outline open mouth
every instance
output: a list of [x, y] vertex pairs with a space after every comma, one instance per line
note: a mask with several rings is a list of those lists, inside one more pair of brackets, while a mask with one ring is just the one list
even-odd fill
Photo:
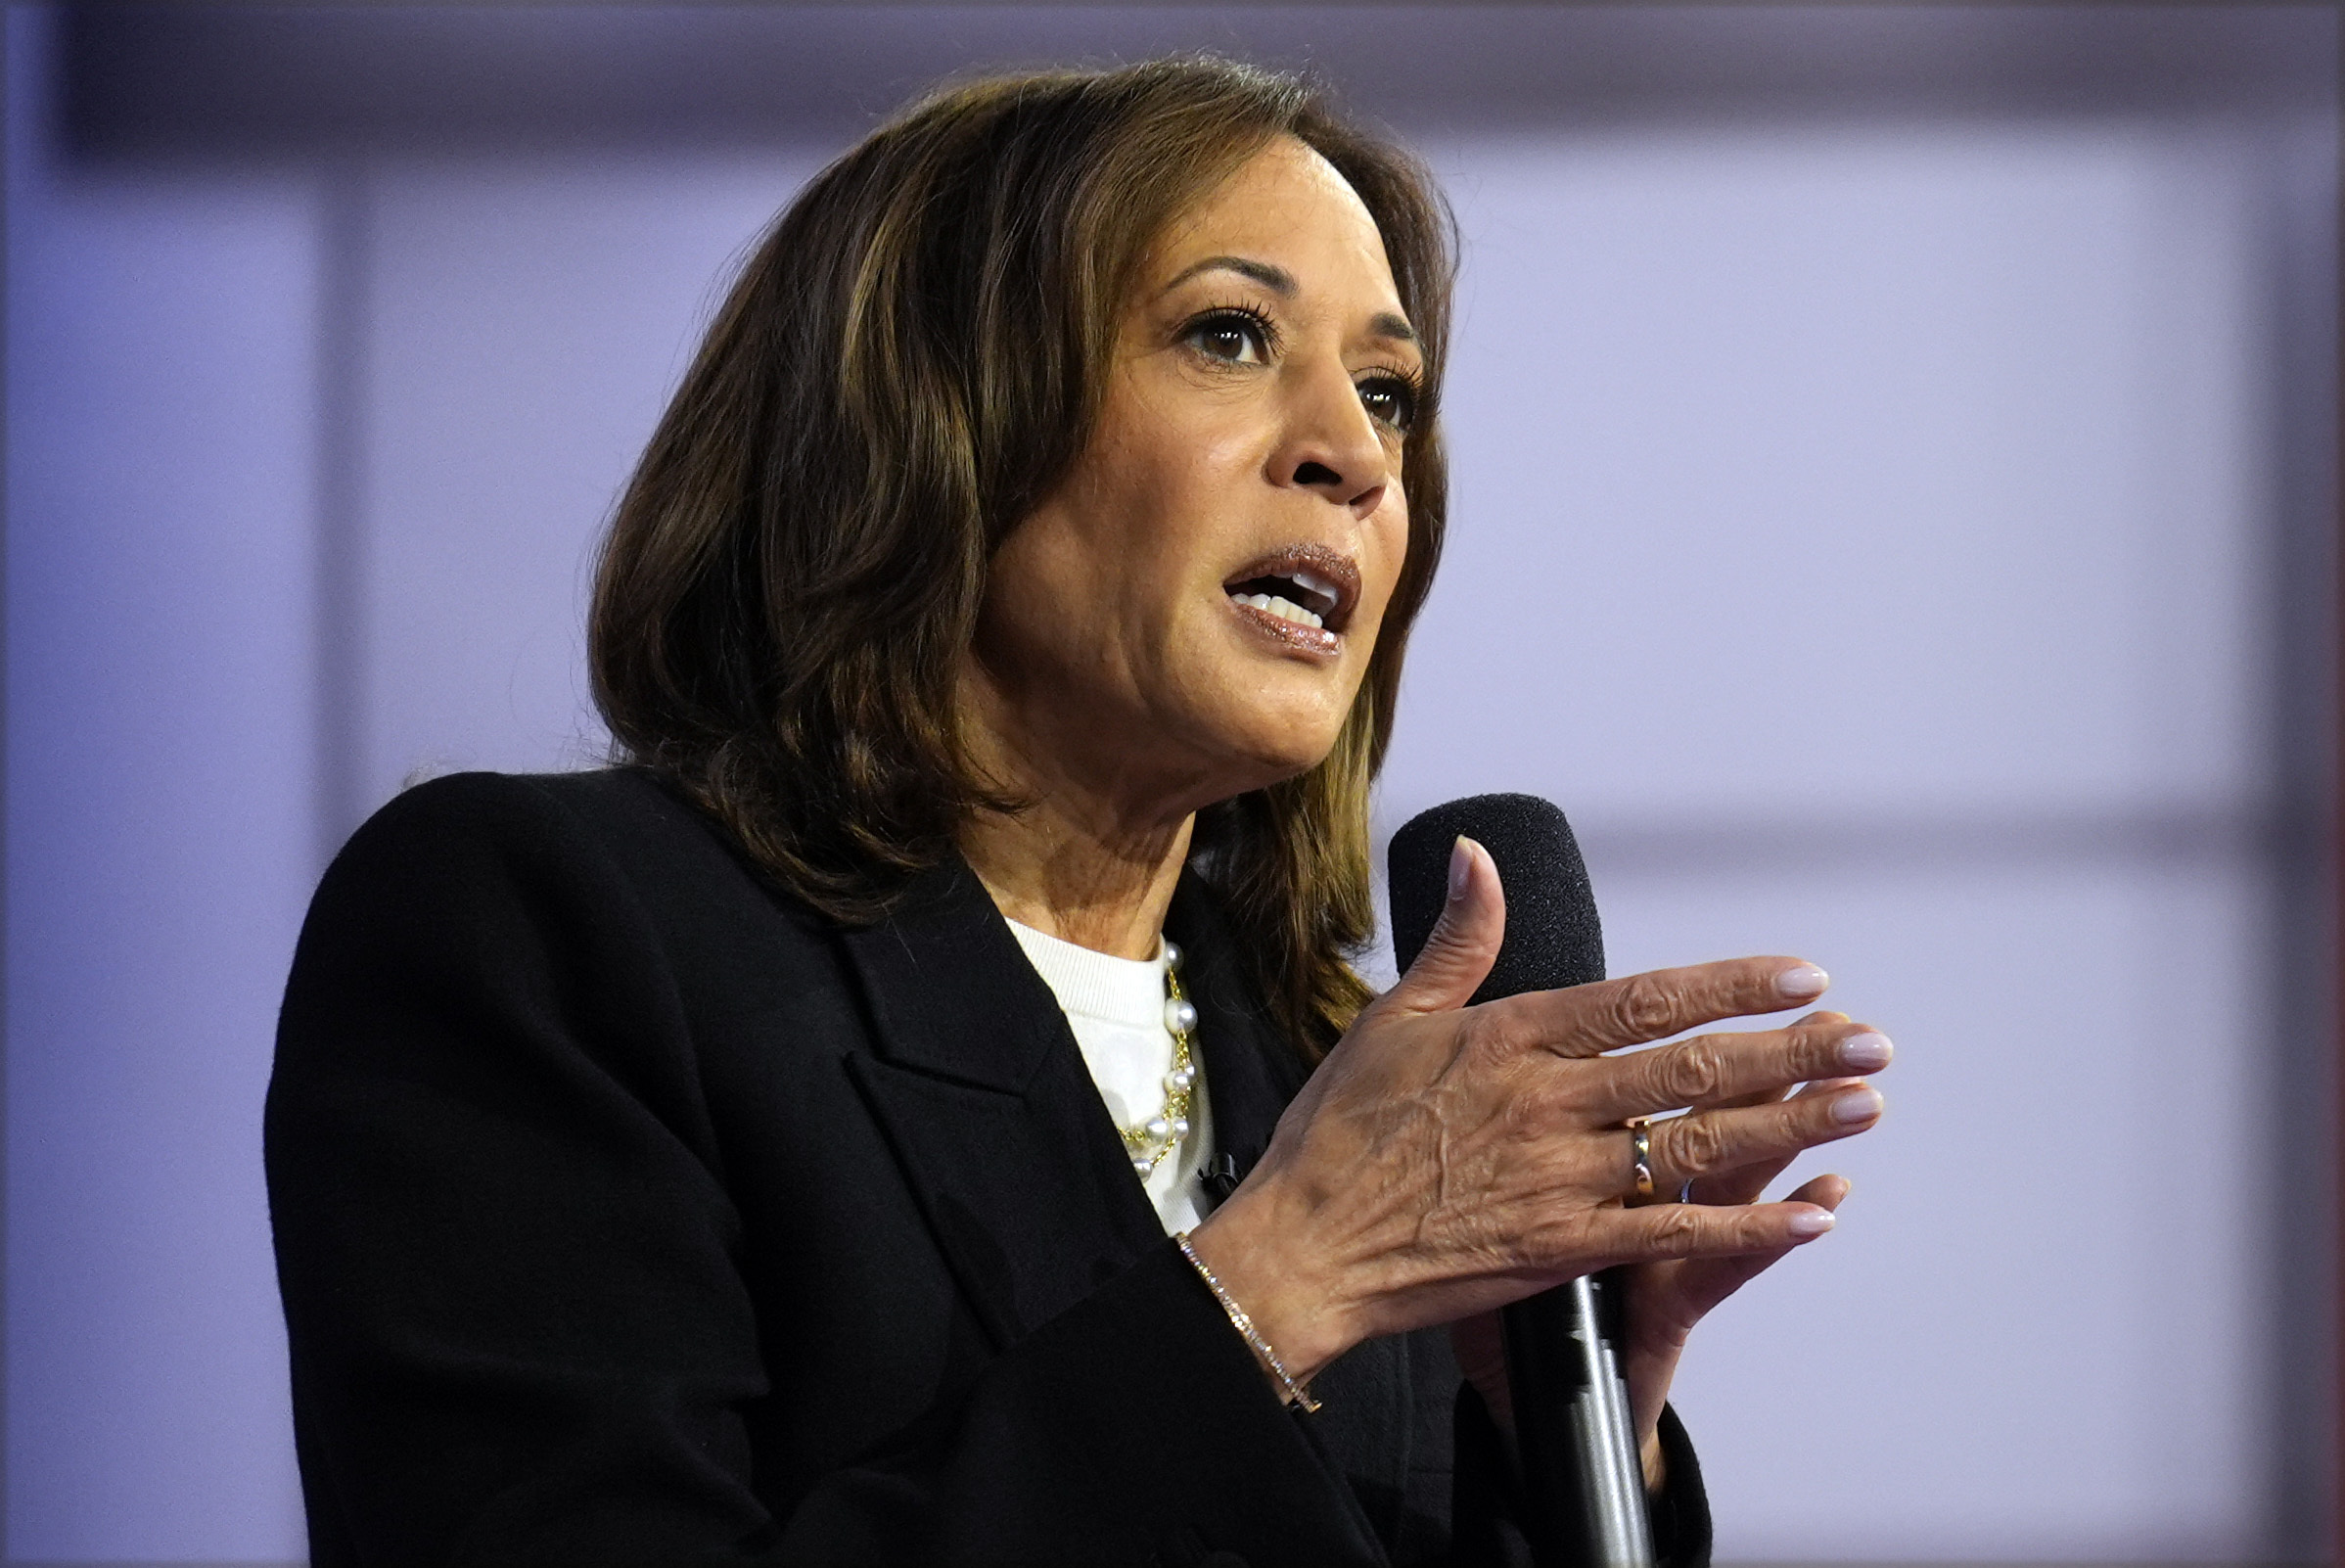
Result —
[[1358, 572], [1349, 558], [1323, 546], [1300, 544], [1251, 562], [1223, 585], [1234, 604], [1304, 631], [1321, 634], [1310, 642], [1330, 644], [1345, 628], [1358, 596]]

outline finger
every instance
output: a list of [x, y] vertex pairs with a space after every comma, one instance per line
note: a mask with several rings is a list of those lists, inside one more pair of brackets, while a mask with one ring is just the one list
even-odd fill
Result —
[[[1770, 1084], [1744, 1094], [1693, 1102], [1692, 1109], [1705, 1109], [1762, 1104], [1781, 1099], [1790, 1086]], [[1788, 1027], [1795, 1030], [1846, 1025], [1852, 1022], [1847, 1015], [1830, 1011], [1817, 1011], [1807, 1014]]]
[[1852, 1189], [1852, 1184], [1848, 1178], [1836, 1174], [1826, 1174], [1811, 1179], [1795, 1191], [1786, 1201], [1811, 1203], [1830, 1211], [1836, 1211]]
[[[1686, 1201], [1708, 1204], [1740, 1204], [1756, 1201], [1770, 1183], [1795, 1160], [1796, 1154], [1760, 1160], [1737, 1169], [1698, 1178], [1687, 1185]], [[1802, 1087], [1794, 1098], [1813, 1098], [1863, 1084], [1854, 1077], [1816, 1081]], [[1728, 1106], [1780, 1102], [1782, 1094], [1749, 1096]]]
[[[1738, 1169], [1685, 1181], [1679, 1187], [1677, 1200], [1709, 1204], [1739, 1204], [1755, 1201], [1796, 1157], [1796, 1153], [1763, 1160]], [[1787, 1090], [1770, 1089], [1717, 1102], [1705, 1102], [1695, 1107], [1702, 1110], [1745, 1108], [1779, 1103], [1786, 1097]]]
[[[1687, 1331], [1708, 1312], [1786, 1255], [1791, 1247], [1779, 1247], [1732, 1256], [1696, 1258], [1674, 1271], [1664, 1311], [1678, 1334]], [[1849, 1192], [1849, 1181], [1837, 1176], [1822, 1176], [1803, 1185], [1786, 1203], [1810, 1205], [1830, 1217]]]
[[[1770, 1084], [1743, 1094], [1694, 1102], [1692, 1109], [1704, 1109], [1760, 1104], [1781, 1099], [1790, 1089], [1790, 1085]], [[1847, 1015], [1827, 1010], [1818, 1010], [1805, 1015], [1786, 1027], [1790, 1029], [1816, 1029], [1846, 1025], [1853, 1021]]]
[[1647, 973], [1557, 991], [1529, 993], [1490, 1004], [1503, 1028], [1518, 1030], [1547, 1049], [1568, 1057], [1585, 1057], [1659, 1040], [1687, 1029], [1726, 1019], [1779, 1011], [1819, 994], [1829, 983], [1822, 969], [1802, 960], [1780, 956], [1748, 958]]
[[1690, 1109], [1703, 1110], [1743, 1108], [1778, 1102], [1791, 1092], [1789, 1085], [1770, 1085], [1745, 1094], [1695, 1101]]
[[1683, 1107], [1702, 1106], [1785, 1089], [1801, 1082], [1882, 1071], [1894, 1057], [1894, 1046], [1886, 1037], [1864, 1025], [1839, 1024], [1742, 1034], [1706, 1035], [1621, 1058], [1608, 1079], [1588, 1091], [1582, 1103], [1599, 1122], [1622, 1121]]
[[[1883, 1110], [1882, 1097], [1871, 1085], [1860, 1083], [1823, 1095], [1800, 1096], [1766, 1106], [1697, 1112], [1648, 1125], [1648, 1163], [1656, 1190], [1674, 1192], [1688, 1181], [1741, 1171], [1760, 1163], [1788, 1160], [1808, 1148], [1861, 1133], [1876, 1124]], [[1633, 1187], [1633, 1156], [1624, 1158], [1624, 1169], [1632, 1173], [1625, 1189]], [[1632, 1134], [1622, 1133], [1623, 1144], [1632, 1148]]]
[[1717, 1208], [1679, 1204], [1600, 1209], [1587, 1216], [1588, 1235], [1603, 1255], [1622, 1263], [1657, 1262], [1678, 1259], [1713, 1259], [1784, 1252], [1827, 1233], [1834, 1224], [1833, 1211], [1810, 1202], [1785, 1202]]
[[1461, 835], [1451, 849], [1447, 902], [1418, 956], [1386, 995], [1385, 1006], [1420, 1013], [1462, 1007], [1489, 973], [1498, 953], [1505, 926], [1505, 900], [1497, 871], [1486, 849]]

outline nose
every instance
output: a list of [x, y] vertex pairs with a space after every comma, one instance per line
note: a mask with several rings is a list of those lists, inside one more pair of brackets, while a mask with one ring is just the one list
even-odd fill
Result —
[[1376, 512], [1392, 480], [1393, 457], [1382, 431], [1362, 403], [1349, 372], [1340, 363], [1296, 373], [1283, 438], [1270, 459], [1268, 477], [1273, 484], [1313, 490], [1345, 508], [1358, 521]]

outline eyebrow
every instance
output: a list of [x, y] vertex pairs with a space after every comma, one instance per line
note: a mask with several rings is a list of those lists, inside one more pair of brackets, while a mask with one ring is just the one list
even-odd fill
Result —
[[[1253, 280], [1284, 299], [1292, 299], [1300, 290], [1292, 274], [1273, 264], [1238, 255], [1216, 255], [1204, 258], [1183, 269], [1166, 284], [1162, 292], [1167, 293], [1204, 272], [1216, 270], [1228, 270]], [[1368, 327], [1371, 335], [1395, 342], [1416, 344], [1419, 337], [1405, 318], [1397, 313], [1381, 311], [1370, 317]]]

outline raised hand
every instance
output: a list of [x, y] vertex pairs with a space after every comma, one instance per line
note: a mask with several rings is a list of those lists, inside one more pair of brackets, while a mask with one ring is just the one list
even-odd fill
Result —
[[[1828, 1230], [1843, 1187], [1827, 1177], [1783, 1202], [1750, 1201], [1801, 1150], [1862, 1131], [1878, 1117], [1878, 1096], [1845, 1079], [1883, 1066], [1886, 1041], [1836, 1014], [1815, 1014], [1785, 1029], [1707, 1036], [1638, 1050], [1688, 1029], [1810, 1001], [1826, 984], [1816, 967], [1786, 957], [1737, 959], [1464, 1006], [1496, 955], [1504, 922], [1503, 893], [1487, 853], [1461, 840], [1445, 913], [1409, 973], [1364, 1012], [1283, 1117], [1270, 1148], [1245, 1184], [1193, 1234], [1193, 1244], [1301, 1379], [1363, 1338], [1475, 1316], [1572, 1276], [1620, 1264], [1640, 1265], [1632, 1303], [1657, 1325], [1631, 1357], [1639, 1414], [1648, 1431], [1685, 1334], [1704, 1312], [1775, 1257]], [[1693, 1181], [1695, 1202], [1629, 1206], [1635, 1183], [1628, 1118], [1687, 1110], [1651, 1128], [1649, 1162], [1660, 1192]]]

